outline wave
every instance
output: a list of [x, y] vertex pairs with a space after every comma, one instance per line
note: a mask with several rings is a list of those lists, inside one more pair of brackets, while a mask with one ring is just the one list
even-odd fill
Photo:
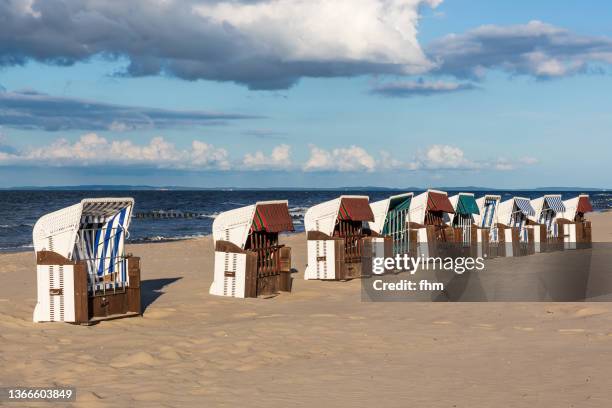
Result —
[[129, 239], [128, 243], [138, 243], [159, 242], [167, 242], [184, 240], [202, 238], [209, 236], [211, 234], [192, 234], [190, 235], [164, 236], [159, 235], [132, 239]]
[[34, 248], [34, 245], [32, 244], [23, 244], [21, 245], [17, 245], [5, 247], [0, 247], [0, 251], [25, 251], [26, 249], [30, 249]]
[[5, 229], [10, 229], [21, 228], [25, 227], [32, 228], [34, 227], [34, 224], [26, 223], [21, 223], [19, 224], [0, 224], [0, 228]]
[[289, 210], [289, 214], [290, 214], [292, 218], [303, 218], [305, 214], [309, 207], [305, 207], [299, 206], [297, 207], [290, 207]]

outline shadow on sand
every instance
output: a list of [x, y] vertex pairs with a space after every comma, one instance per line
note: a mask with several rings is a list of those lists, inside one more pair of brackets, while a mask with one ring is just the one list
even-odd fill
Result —
[[144, 313], [149, 306], [156, 300], [165, 293], [162, 289], [167, 286], [183, 278], [181, 277], [176, 277], [174, 278], [169, 278], [155, 279], [143, 280], [141, 283], [141, 299], [142, 313]]

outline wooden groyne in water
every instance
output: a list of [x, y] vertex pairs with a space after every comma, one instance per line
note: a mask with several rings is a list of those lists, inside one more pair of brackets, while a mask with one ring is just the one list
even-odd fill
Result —
[[158, 219], [181, 218], [202, 218], [207, 216], [203, 213], [197, 212], [183, 211], [171, 210], [167, 211], [161, 210], [157, 210], [153, 211], [135, 213], [132, 218], [143, 219]]

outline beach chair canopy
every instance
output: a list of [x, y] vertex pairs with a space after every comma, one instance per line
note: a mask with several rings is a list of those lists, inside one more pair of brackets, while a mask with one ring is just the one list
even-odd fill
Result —
[[501, 196], [497, 195], [490, 195], [488, 194], [476, 200], [477, 205], [479, 210], [479, 214], [474, 215], [475, 222], [482, 228], [488, 228], [493, 227], [497, 220], [497, 213], [499, 204], [501, 200]]
[[398, 220], [403, 217], [407, 210], [409, 210], [413, 193], [403, 193], [405, 194], [394, 195], [382, 200], [370, 204], [370, 206], [374, 215], [374, 221], [369, 222], [369, 228], [373, 231], [384, 234], [388, 234], [389, 225], [407, 222], [409, 220]]
[[529, 198], [519, 197], [514, 197], [510, 199], [503, 202], [499, 205], [499, 209], [498, 218], [500, 223], [510, 226], [513, 218], [516, 220], [516, 215], [519, 214], [526, 219], [527, 217], [531, 217], [535, 215], [535, 211], [531, 205]]
[[288, 201], [266, 201], [224, 212], [218, 215], [213, 222], [213, 238], [215, 242], [219, 240], [229, 241], [243, 249], [251, 232], [264, 231], [272, 233], [277, 233], [287, 231], [294, 231], [292, 219], [288, 209]]
[[514, 200], [516, 205], [516, 209], [521, 212], [526, 216], [531, 216], [535, 215], [535, 211], [531, 205], [530, 200], [526, 198], [522, 198], [516, 197], [515, 198]]
[[579, 195], [579, 196], [563, 201], [563, 203], [565, 210], [558, 215], [560, 217], [574, 222], [576, 215], [583, 215], [588, 212], [592, 212], [593, 208], [588, 195], [584, 194]]
[[465, 215], [476, 214], [480, 214], [479, 210], [477, 205], [473, 194], [460, 194], [459, 197], [458, 204], [455, 210], [457, 213]]
[[338, 220], [363, 221], [374, 221], [374, 215], [370, 207], [368, 196], [341, 196], [337, 198], [314, 206], [308, 209], [305, 215], [304, 222], [306, 231], [320, 231], [330, 236], [332, 235], [336, 224]]
[[530, 201], [534, 211], [534, 215], [530, 217], [531, 220], [537, 223], [549, 225], [550, 226], [558, 214], [564, 212], [565, 210], [561, 197], [558, 193], [553, 195], [546, 195]]
[[583, 213], [592, 212], [593, 208], [588, 195], [580, 195], [579, 198], [577, 207], [576, 212], [579, 213]]
[[453, 213], [455, 212], [452, 205], [449, 200], [447, 194], [443, 194], [438, 192], [432, 192], [434, 191], [428, 193], [427, 210], [430, 211], [439, 211], [447, 213]]
[[85, 199], [74, 205], [45, 215], [38, 220], [33, 229], [33, 239], [36, 252], [45, 250], [53, 251], [71, 260], [89, 259], [101, 256], [108, 257], [108, 254], [122, 254], [124, 240], [127, 234], [134, 202], [133, 198], [97, 198], [93, 199]]
[[548, 207], [552, 210], [557, 213], [564, 212], [565, 210], [561, 197], [561, 195], [549, 195], [545, 196], [545, 202]]
[[424, 224], [427, 211], [449, 213], [454, 213], [454, 210], [446, 192], [435, 190], [427, 190], [427, 191], [413, 197], [410, 204], [410, 222], [414, 222], [420, 224]]
[[449, 200], [453, 208], [454, 213], [462, 215], [470, 215], [474, 214], [479, 215], [480, 213], [478, 206], [475, 199], [474, 194], [470, 193], [460, 193], [456, 195], [449, 198]]
[[454, 210], [454, 214], [449, 213], [445, 213], [444, 217], [445, 223], [452, 223], [461, 220], [463, 225], [470, 220], [474, 223], [474, 215], [479, 215], [479, 210], [473, 193], [460, 193], [448, 198]]

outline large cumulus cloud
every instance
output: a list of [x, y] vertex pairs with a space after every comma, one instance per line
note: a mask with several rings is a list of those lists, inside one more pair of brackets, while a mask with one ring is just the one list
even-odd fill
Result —
[[436, 6], [441, 0], [273, 0], [245, 1], [147, 0], [114, 1], [97, 0], [7, 0], [0, 2], [0, 66], [23, 64], [31, 59], [48, 63], [68, 65], [101, 54], [111, 58], [125, 57], [130, 61], [123, 74], [133, 76], [167, 74], [190, 80], [207, 79], [242, 83], [253, 89], [281, 89], [289, 87], [302, 77], [329, 77], [379, 73], [411, 74], [424, 72], [433, 66], [422, 51], [416, 38], [420, 7], [424, 5]]

